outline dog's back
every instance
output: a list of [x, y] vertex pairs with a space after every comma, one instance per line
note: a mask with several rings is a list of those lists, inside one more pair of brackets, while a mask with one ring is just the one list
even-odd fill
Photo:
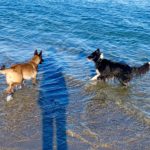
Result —
[[132, 69], [129, 65], [116, 62], [113, 62], [109, 60], [105, 59], [102, 60], [96, 63], [96, 68], [101, 72], [102, 76], [103, 74], [109, 76], [110, 74], [110, 76], [114, 75], [112, 76], [117, 76], [123, 74], [130, 74], [132, 71]]
[[15, 70], [14, 71], [19, 73], [22, 74], [23, 79], [28, 80], [32, 78], [36, 75], [37, 71], [37, 67], [30, 63], [25, 63], [23, 64], [17, 64], [12, 66], [11, 69]]

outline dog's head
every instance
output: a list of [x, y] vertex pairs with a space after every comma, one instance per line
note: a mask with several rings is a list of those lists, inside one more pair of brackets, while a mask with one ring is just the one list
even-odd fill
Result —
[[39, 54], [37, 50], [34, 51], [34, 56], [32, 60], [35, 60], [33, 61], [37, 64], [43, 64], [41, 63], [45, 61], [43, 59], [42, 56], [42, 51], [39, 52]]
[[90, 54], [87, 58], [88, 60], [96, 62], [97, 61], [100, 59], [103, 59], [104, 57], [102, 51], [101, 53], [99, 49], [97, 49], [97, 50]]

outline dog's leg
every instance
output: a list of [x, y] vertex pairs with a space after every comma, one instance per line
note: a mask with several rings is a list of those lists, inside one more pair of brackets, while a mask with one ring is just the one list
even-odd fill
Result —
[[22, 83], [13, 83], [13, 87], [15, 90], [19, 90], [22, 89]]
[[35, 73], [32, 79], [33, 86], [34, 85], [36, 85], [36, 81], [37, 73]]
[[12, 84], [9, 84], [8, 88], [6, 90], [6, 94], [11, 94], [12, 92]]
[[91, 79], [92, 81], [97, 80], [100, 75], [101, 75], [98, 69], [96, 69], [96, 75], [92, 78]]
[[25, 84], [25, 80], [23, 80], [22, 83], [23, 87]]
[[25, 80], [23, 80], [21, 84], [17, 85], [16, 86], [17, 91], [18, 90], [22, 89], [25, 85]]
[[97, 75], [96, 75], [92, 78], [89, 80], [93, 81], [98, 79], [99, 75], [98, 73]]
[[8, 102], [13, 99], [13, 98], [12, 85], [10, 83], [8, 87], [6, 90], [7, 97], [6, 98], [7, 103]]
[[121, 84], [126, 87], [130, 86], [129, 85], [129, 82], [122, 82]]
[[120, 82], [123, 86], [127, 87], [129, 84], [130, 79], [131, 81], [131, 77], [126, 76], [128, 75], [123, 75], [121, 78]]
[[97, 79], [103, 81], [103, 82], [107, 81], [107, 78], [103, 76], [99, 75]]
[[9, 84], [9, 86], [6, 91], [7, 94], [13, 94], [14, 92], [14, 88], [18, 86], [19, 85], [21, 84], [18, 83], [13, 83]]
[[19, 85], [21, 84], [18, 83], [13, 83], [9, 84], [9, 86], [6, 91], [7, 95], [6, 100], [8, 102], [13, 99], [14, 88]]

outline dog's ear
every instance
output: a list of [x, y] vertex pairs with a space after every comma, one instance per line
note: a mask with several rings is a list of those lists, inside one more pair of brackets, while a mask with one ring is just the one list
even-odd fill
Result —
[[38, 55], [38, 53], [36, 49], [34, 52], [34, 55]]
[[95, 51], [98, 53], [100, 53], [100, 49], [99, 48]]
[[41, 56], [42, 56], [42, 49], [38, 55]]

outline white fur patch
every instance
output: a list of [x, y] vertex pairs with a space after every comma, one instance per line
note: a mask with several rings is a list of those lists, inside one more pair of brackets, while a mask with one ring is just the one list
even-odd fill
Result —
[[100, 75], [96, 75], [92, 78], [91, 79], [92, 81], [97, 80], [97, 79], [99, 76]]
[[150, 65], [150, 62], [147, 63]]
[[27, 76], [23, 78], [26, 80], [31, 80], [33, 78], [31, 77]]
[[96, 74], [99, 75], [100, 75], [100, 73], [98, 69], [96, 69]]
[[22, 89], [22, 86], [20, 85], [16, 88], [18, 88], [18, 90]]
[[13, 98], [13, 96], [11, 95], [7, 95], [6, 100], [8, 102], [12, 100]]
[[104, 54], [102, 53], [101, 52], [100, 59], [104, 59]]
[[97, 80], [97, 79], [100, 75], [100, 73], [98, 69], [96, 69], [96, 75], [92, 78], [91, 79], [92, 81]]
[[23, 88], [22, 87], [21, 85], [16, 85], [15, 90], [19, 90]]

